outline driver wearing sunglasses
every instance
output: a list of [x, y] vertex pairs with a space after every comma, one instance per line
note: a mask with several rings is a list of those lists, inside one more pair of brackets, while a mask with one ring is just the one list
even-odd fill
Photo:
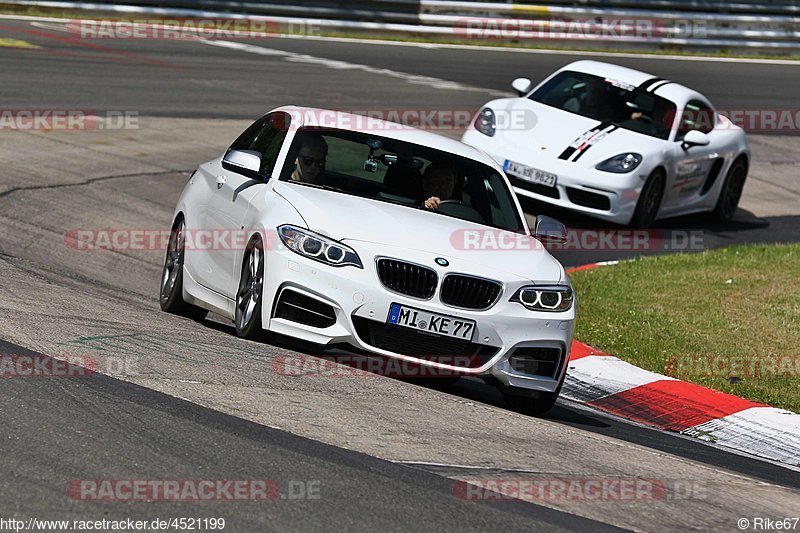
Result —
[[321, 135], [315, 134], [305, 134], [301, 140], [301, 144], [295, 164], [295, 169], [291, 176], [292, 181], [299, 181], [307, 183], [322, 183], [328, 150], [328, 144]]

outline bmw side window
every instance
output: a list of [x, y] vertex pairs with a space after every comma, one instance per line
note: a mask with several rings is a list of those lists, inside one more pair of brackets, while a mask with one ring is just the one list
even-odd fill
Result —
[[260, 170], [261, 174], [269, 176], [273, 170], [290, 125], [290, 116], [285, 113], [273, 113], [261, 118], [248, 128], [233, 144], [229, 149], [244, 150], [252, 150], [261, 154], [262, 164]]
[[496, 193], [493, 191], [503, 191], [505, 187], [503, 179], [497, 173], [493, 173], [484, 181], [490, 202], [490, 207], [492, 214], [492, 219], [495, 225], [501, 227], [509, 228], [517, 231], [523, 228], [521, 221], [517, 216], [509, 220], [506, 215], [516, 214], [517, 210], [516, 206], [513, 202], [512, 198], [509, 194]]
[[697, 130], [707, 134], [713, 130], [716, 118], [714, 110], [704, 103], [697, 100], [691, 100], [685, 107], [681, 116], [675, 141], [682, 141], [687, 133], [693, 130]]
[[249, 150], [259, 132], [263, 129], [268, 119], [269, 115], [267, 115], [258, 119], [243, 132], [232, 144], [229, 148], [229, 150]]
[[279, 153], [288, 131], [290, 123], [290, 118], [288, 114], [282, 113], [276, 113], [268, 115], [266, 123], [253, 142], [250, 149], [261, 153], [262, 159], [261, 173], [265, 175], [271, 175], [275, 165]]

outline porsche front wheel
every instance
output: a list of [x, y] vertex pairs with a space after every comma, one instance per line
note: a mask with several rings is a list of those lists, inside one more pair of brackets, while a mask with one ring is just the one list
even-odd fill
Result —
[[655, 221], [659, 211], [664, 192], [665, 184], [665, 175], [663, 169], [655, 169], [648, 178], [642, 190], [633, 216], [630, 223], [631, 227], [646, 229], [650, 227]]

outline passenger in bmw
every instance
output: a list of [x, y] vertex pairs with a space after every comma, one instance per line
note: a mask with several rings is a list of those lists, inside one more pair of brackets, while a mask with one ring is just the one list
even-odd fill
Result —
[[422, 204], [425, 209], [432, 210], [438, 209], [443, 201], [451, 198], [456, 184], [456, 170], [454, 166], [451, 162], [447, 162], [435, 161], [430, 164], [423, 174], [422, 187], [424, 200]]
[[295, 165], [295, 169], [291, 176], [292, 181], [300, 181], [305, 183], [322, 184], [324, 180], [325, 168], [328, 151], [328, 145], [324, 138], [318, 134], [314, 133], [312, 134], [303, 134]]

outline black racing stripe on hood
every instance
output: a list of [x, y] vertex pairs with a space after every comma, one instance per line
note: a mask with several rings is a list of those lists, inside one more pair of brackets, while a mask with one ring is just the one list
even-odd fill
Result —
[[[573, 162], [577, 162], [593, 145], [594, 144], [589, 144], [571, 161]], [[606, 136], [607, 135], [619, 129], [619, 126], [615, 125], [612, 128], [605, 132]]]
[[577, 149], [577, 148], [572, 147], [568, 147], [559, 155], [559, 159], [565, 160], [569, 159], [569, 157], [573, 155]]
[[603, 122], [602, 122], [597, 126], [591, 130], [589, 131], [601, 131], [613, 125], [613, 123], [605, 121]]
[[[582, 136], [592, 132], [601, 131], [607, 128], [612, 125], [610, 122], [602, 122], [591, 129], [586, 131], [573, 141], [571, 144], [573, 144]], [[568, 160], [579, 148], [569, 146], [559, 155], [559, 159]]]

